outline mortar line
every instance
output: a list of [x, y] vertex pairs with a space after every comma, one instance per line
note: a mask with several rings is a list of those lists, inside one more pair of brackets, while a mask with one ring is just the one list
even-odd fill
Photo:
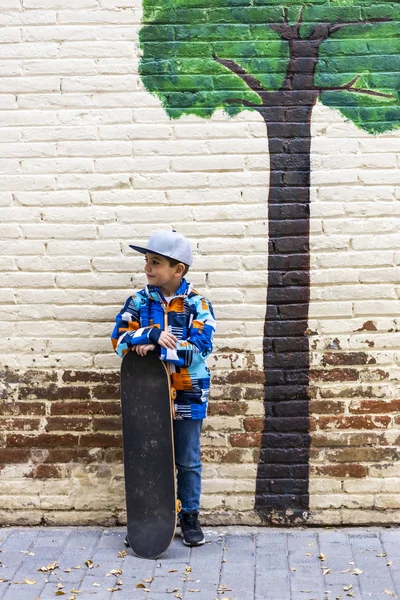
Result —
[[293, 600], [292, 593], [292, 586], [291, 575], [290, 566], [289, 555], [288, 536], [288, 532], [284, 531], [285, 538], [286, 558], [286, 568], [288, 576], [289, 588], [290, 600]]
[[[183, 581], [182, 592], [182, 600], [184, 600], [186, 592], [187, 592], [186, 587], [187, 589], [187, 579], [190, 574], [191, 574], [191, 570], [190, 572], [186, 572], [186, 575]], [[191, 567], [191, 562], [193, 550], [193, 547], [189, 547], [189, 553], [187, 561], [188, 566]]]
[[[393, 577], [390, 566], [387, 566], [386, 564], [388, 571], [389, 569], [389, 575], [392, 582], [394, 591], [396, 592], [397, 596], [399, 596], [400, 588], [398, 591], [397, 585]], [[381, 537], [381, 533], [382, 532], [378, 531], [378, 537], [380, 541], [383, 551], [386, 552], [386, 550], [385, 546]], [[390, 557], [386, 556], [386, 559]]]
[[223, 565], [224, 565], [223, 561], [225, 558], [225, 550], [224, 550], [226, 543], [226, 537], [224, 533], [223, 535], [221, 548], [220, 561], [220, 569], [218, 582], [217, 591], [221, 584], [222, 576]]
[[[63, 545], [59, 550], [57, 556], [53, 562], [59, 562], [59, 558], [62, 553], [63, 549]], [[40, 590], [39, 594], [41, 594], [44, 590], [46, 586], [46, 582], [44, 579], [42, 588]], [[70, 529], [66, 541], [68, 541], [72, 534], [73, 530]], [[60, 581], [59, 577], [63, 577], [57, 573], [55, 573], [53, 574], [57, 577], [58, 581]], [[51, 573], [47, 573], [46, 578], [47, 579], [50, 577], [53, 572], [49, 572]], [[33, 545], [40, 532], [39, 530], [35, 539], [32, 543]], [[57, 581], [48, 581], [49, 584], [53, 583], [57, 583]], [[83, 578], [82, 577], [79, 585], [81, 585], [82, 580]]]
[[[356, 563], [355, 556], [353, 553], [352, 547], [349, 540], [347, 532], [345, 532], [346, 539], [348, 543], [349, 549], [350, 549], [351, 559], [354, 564], [352, 565], [353, 569], [357, 566]], [[357, 583], [357, 588], [361, 599], [362, 599], [361, 586], [361, 578], [357, 577], [356, 576], [355, 580]]]
[[253, 600], [257, 599], [256, 598], [256, 582], [257, 576], [256, 578], [256, 573], [257, 559], [256, 561], [257, 555], [257, 533], [253, 533], [253, 545], [254, 549], [253, 562], [253, 573], [254, 577], [253, 586]]
[[[326, 593], [326, 583], [328, 583], [326, 577], [323, 572], [323, 569], [321, 569], [321, 564], [319, 564], [321, 577], [322, 579], [324, 590], [324, 600], [328, 600], [330, 595]], [[320, 532], [316, 531], [316, 538], [318, 553], [318, 555], [321, 555], [322, 553], [320, 544], [319, 533]], [[347, 536], [346, 539], [347, 541]]]

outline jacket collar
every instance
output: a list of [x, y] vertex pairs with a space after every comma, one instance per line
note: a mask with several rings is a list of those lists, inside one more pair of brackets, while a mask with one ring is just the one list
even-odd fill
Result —
[[[150, 285], [146, 285], [145, 291], [149, 297], [156, 301], [161, 302], [165, 302], [165, 298], [164, 296], [157, 286]], [[179, 296], [187, 296], [190, 292], [192, 288], [192, 284], [187, 282], [185, 278], [183, 278], [181, 283], [179, 287], [175, 292], [174, 297]]]

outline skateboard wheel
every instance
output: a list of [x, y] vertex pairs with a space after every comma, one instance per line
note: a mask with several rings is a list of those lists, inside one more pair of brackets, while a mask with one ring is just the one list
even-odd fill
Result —
[[176, 509], [177, 513], [181, 512], [182, 508], [182, 504], [180, 500], [178, 499], [177, 498], [176, 505]]
[[171, 387], [171, 399], [174, 400], [176, 399], [177, 395], [176, 389], [173, 387]]

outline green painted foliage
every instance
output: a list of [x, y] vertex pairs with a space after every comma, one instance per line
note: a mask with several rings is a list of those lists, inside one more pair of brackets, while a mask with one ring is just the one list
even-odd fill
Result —
[[[338, 110], [357, 125], [370, 132], [381, 132], [400, 125], [400, 3], [391, 1], [341, 0], [289, 0], [285, 2], [274, 0], [143, 0], [143, 27], [140, 32], [140, 42], [142, 53], [140, 72], [145, 87], [159, 98], [170, 117], [178, 118], [184, 114], [194, 114], [209, 118], [216, 109], [222, 108], [231, 115], [251, 108], [243, 103], [262, 104], [261, 98], [236, 74], [215, 59], [233, 61], [262, 84], [265, 90], [278, 91], [284, 82], [290, 59], [290, 46], [271, 25], [287, 22], [292, 25], [296, 24], [301, 14], [300, 34], [306, 48], [308, 38], [320, 24], [351, 23], [336, 30], [321, 43], [318, 63], [314, 78], [314, 87], [320, 90], [320, 98], [323, 103]], [[344, 89], [352, 82], [351, 89], [368, 90], [368, 94]], [[387, 19], [388, 22], [367, 22], [374, 19]]]

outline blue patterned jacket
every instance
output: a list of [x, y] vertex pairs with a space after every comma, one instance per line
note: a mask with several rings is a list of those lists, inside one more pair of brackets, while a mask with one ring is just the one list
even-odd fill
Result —
[[[206, 361], [212, 350], [213, 338], [216, 327], [216, 322], [212, 304], [192, 287], [184, 278], [174, 297], [168, 303], [157, 287], [149, 285], [127, 299], [123, 307], [116, 317], [116, 322], [111, 338], [115, 352], [122, 357], [135, 345], [152, 343], [156, 345], [156, 351], [162, 360], [168, 363], [171, 376], [171, 382], [177, 392], [175, 403], [175, 419], [204, 419], [207, 414], [210, 380], [210, 372]], [[157, 343], [164, 326], [164, 314], [166, 310], [168, 321], [168, 331], [179, 339], [176, 349], [165, 349]]]

